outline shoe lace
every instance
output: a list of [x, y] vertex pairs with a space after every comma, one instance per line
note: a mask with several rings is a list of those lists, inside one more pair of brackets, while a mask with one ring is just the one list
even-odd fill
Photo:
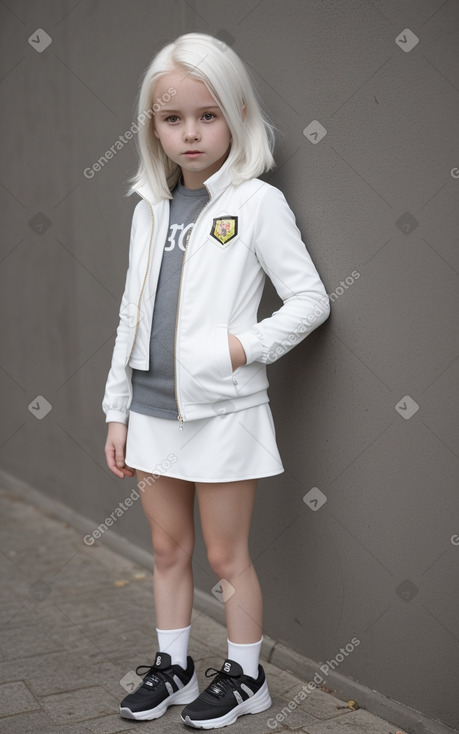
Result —
[[[167, 682], [169, 679], [168, 675], [164, 672], [158, 669], [153, 666], [147, 665], [141, 665], [136, 668], [136, 674], [143, 677], [143, 684], [150, 682], [156, 685], [160, 682]], [[141, 673], [142, 669], [146, 669], [147, 673], [146, 674], [142, 672]]]
[[205, 676], [208, 678], [215, 676], [213, 681], [209, 685], [206, 690], [211, 694], [218, 698], [224, 695], [227, 690], [235, 690], [236, 684], [233, 677], [223, 671], [211, 667], [206, 669]]

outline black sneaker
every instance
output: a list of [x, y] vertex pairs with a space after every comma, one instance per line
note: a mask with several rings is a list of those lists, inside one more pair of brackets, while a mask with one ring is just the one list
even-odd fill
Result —
[[213, 668], [208, 668], [205, 673], [206, 677], [216, 676], [206, 689], [199, 695], [197, 699], [183, 709], [181, 716], [184, 723], [191, 727], [207, 729], [222, 727], [234, 723], [239, 716], [244, 714], [261, 712], [272, 706], [264, 671], [261, 665], [258, 666], [258, 675], [256, 679], [244, 674], [242, 668], [237, 662], [226, 659], [220, 671]]
[[192, 702], [199, 694], [198, 684], [193, 659], [188, 655], [186, 671], [178, 664], [171, 665], [171, 656], [164, 652], [157, 652], [153, 666], [144, 665], [137, 668], [136, 672], [139, 676], [139, 671], [144, 667], [148, 671], [139, 687], [135, 691], [124, 698], [120, 706], [120, 716], [127, 719], [144, 720], [150, 720], [158, 718], [164, 714], [169, 706], [173, 704], [186, 704]]

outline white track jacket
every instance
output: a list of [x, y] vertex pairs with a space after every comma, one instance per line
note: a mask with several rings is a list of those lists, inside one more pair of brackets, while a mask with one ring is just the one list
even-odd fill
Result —
[[[176, 319], [174, 371], [178, 423], [240, 410], [268, 402], [266, 366], [290, 350], [329, 317], [330, 303], [325, 288], [304, 244], [293, 214], [280, 190], [255, 178], [234, 186], [225, 165], [205, 181], [210, 198], [201, 211], [194, 225], [184, 254]], [[133, 213], [129, 252], [129, 263], [111, 366], [108, 376], [102, 406], [107, 422], [128, 423], [129, 409], [132, 398], [131, 369], [148, 370], [150, 337], [156, 289], [169, 223], [169, 199], [154, 201], [150, 187], [144, 185], [135, 190], [142, 197]], [[284, 304], [269, 317], [257, 322], [257, 313], [267, 273]], [[232, 371], [227, 332], [234, 334], [241, 342], [247, 358], [246, 364]]]

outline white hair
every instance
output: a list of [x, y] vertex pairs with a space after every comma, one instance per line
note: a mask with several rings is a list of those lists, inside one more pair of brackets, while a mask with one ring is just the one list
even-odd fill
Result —
[[[221, 110], [229, 127], [232, 139], [230, 152], [225, 164], [230, 169], [232, 183], [236, 185], [244, 180], [256, 177], [273, 168], [274, 126], [267, 120], [258, 101], [247, 70], [242, 61], [230, 47], [218, 39], [203, 33], [187, 33], [161, 49], [145, 72], [139, 93], [138, 110], [138, 120], [148, 118], [146, 124], [141, 125], [138, 133], [137, 144], [140, 161], [136, 175], [130, 180], [131, 186], [127, 195], [132, 194], [137, 186], [149, 183], [155, 199], [172, 198], [171, 190], [181, 175], [181, 168], [167, 156], [154, 132], [154, 113], [160, 109], [161, 100], [154, 100], [154, 89], [158, 80], [165, 75], [178, 69], [183, 69], [193, 78], [203, 82]], [[245, 119], [241, 116], [243, 104], [246, 108]]]

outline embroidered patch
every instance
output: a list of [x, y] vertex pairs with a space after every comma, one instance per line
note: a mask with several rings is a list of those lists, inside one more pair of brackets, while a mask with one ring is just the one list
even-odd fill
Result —
[[213, 223], [210, 235], [222, 245], [226, 244], [238, 234], [238, 217], [233, 216], [223, 218], [213, 219]]

